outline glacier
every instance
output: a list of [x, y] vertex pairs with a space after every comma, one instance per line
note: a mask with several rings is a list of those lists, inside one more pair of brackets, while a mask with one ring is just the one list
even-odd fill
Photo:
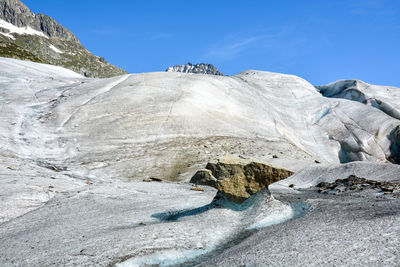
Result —
[[[331, 182], [353, 174], [370, 179], [399, 182], [400, 140], [400, 88], [372, 85], [356, 80], [339, 81], [328, 85], [315, 87], [302, 78], [292, 75], [250, 70], [231, 76], [223, 76], [170, 72], [160, 72], [124, 75], [105, 79], [86, 78], [64, 68], [13, 59], [0, 58], [0, 239], [0, 265], [122, 265], [201, 263], [215, 265], [231, 265], [235, 262], [256, 264], [333, 264], [350, 263], [351, 259], [329, 244], [345, 240], [355, 254], [364, 245], [364, 255], [376, 255], [376, 263], [398, 264], [400, 259], [392, 252], [399, 249], [395, 231], [400, 230], [398, 200], [383, 196], [378, 200], [365, 195], [325, 196], [311, 190], [319, 182]], [[194, 210], [212, 203], [216, 190], [206, 186], [203, 191], [194, 191], [188, 182], [194, 173], [209, 161], [226, 155], [234, 155], [258, 160], [294, 171], [295, 175], [269, 186], [270, 193], [258, 193], [246, 209], [232, 208], [229, 203], [170, 221], [161, 220], [156, 214], [171, 214]], [[372, 245], [385, 244], [380, 233], [391, 236], [386, 249], [378, 252], [371, 246], [363, 244], [361, 233], [367, 235]], [[289, 245], [290, 241], [306, 254], [303, 261]], [[163, 182], [143, 182], [148, 177], [160, 178]], [[344, 234], [339, 228], [342, 222], [349, 228]], [[316, 251], [316, 245], [324, 246], [325, 251]], [[268, 251], [268, 256], [260, 256], [261, 251]], [[367, 214], [379, 214], [367, 220]], [[345, 234], [356, 241], [346, 239]]]

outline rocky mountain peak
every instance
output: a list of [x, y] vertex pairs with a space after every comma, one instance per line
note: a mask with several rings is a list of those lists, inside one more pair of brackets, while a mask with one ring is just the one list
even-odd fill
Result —
[[27, 26], [33, 22], [35, 18], [35, 17], [34, 13], [30, 11], [28, 7], [24, 5], [21, 1], [17, 0], [0, 0], [0, 18], [18, 27], [22, 27]]
[[192, 63], [188, 62], [187, 64], [183, 65], [176, 65], [172, 67], [167, 68], [165, 72], [178, 72], [189, 73], [206, 74], [224, 76], [214, 65], [205, 63], [201, 63], [193, 65]]
[[0, 57], [9, 57], [62, 66], [77, 72], [87, 77], [107, 77], [125, 74], [125, 71], [106, 62], [104, 58], [93, 55], [82, 46], [76, 36], [70, 31], [49, 16], [40, 13], [35, 14], [25, 5], [19, 0], [0, 0]]
[[36, 22], [34, 26], [34, 28], [43, 32], [48, 36], [51, 38], [59, 38], [65, 40], [79, 42], [77, 38], [76, 38], [74, 34], [58, 23], [52, 18], [50, 16], [39, 13], [34, 17], [36, 18]]
[[51, 38], [59, 38], [63, 40], [70, 41], [79, 42], [78, 40], [72, 33], [49, 16], [39, 13], [35, 15], [32, 11], [19, 0], [0, 0], [0, 19], [1, 19], [18, 27], [24, 27], [28, 26], [36, 30], [43, 32], [47, 36]]

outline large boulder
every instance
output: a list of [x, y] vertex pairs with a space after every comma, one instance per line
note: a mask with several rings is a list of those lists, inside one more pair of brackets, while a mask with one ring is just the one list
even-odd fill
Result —
[[206, 185], [214, 187], [224, 194], [226, 198], [236, 203], [241, 203], [253, 195], [275, 182], [286, 178], [293, 174], [293, 172], [285, 169], [278, 168], [259, 162], [253, 160], [229, 157], [225, 157], [213, 162], [209, 162], [205, 169], [197, 171], [195, 175], [191, 178], [190, 182], [200, 185]]

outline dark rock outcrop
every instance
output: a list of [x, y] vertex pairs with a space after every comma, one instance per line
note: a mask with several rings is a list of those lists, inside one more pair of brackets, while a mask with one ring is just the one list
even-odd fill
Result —
[[18, 27], [24, 27], [33, 24], [35, 20], [35, 14], [29, 10], [30, 9], [21, 2], [22, 1], [16, 0], [1, 0], [0, 3], [0, 18]]
[[42, 31], [44, 33], [51, 38], [59, 38], [63, 40], [70, 41], [79, 42], [75, 35], [64, 27], [58, 23], [52, 18], [46, 15], [38, 13], [35, 17], [36, 18], [35, 25], [35, 29]]
[[400, 126], [398, 126], [394, 129], [393, 129], [389, 136], [389, 140], [391, 141], [390, 152], [391, 153], [388, 159], [390, 161], [393, 163], [398, 164], [400, 164]]

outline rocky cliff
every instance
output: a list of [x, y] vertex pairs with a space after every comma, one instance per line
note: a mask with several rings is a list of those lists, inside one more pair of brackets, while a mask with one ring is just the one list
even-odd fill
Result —
[[0, 0], [0, 56], [6, 57], [10, 57], [61, 66], [70, 69], [87, 77], [108, 77], [125, 74], [126, 72], [119, 68], [108, 63], [101, 57], [95, 56], [83, 47], [74, 34], [58, 23], [52, 18], [43, 14], [35, 14], [19, 0]]
[[193, 65], [194, 64], [190, 63], [190, 62], [184, 65], [176, 65], [172, 67], [167, 68], [166, 72], [177, 72], [190, 73], [203, 74], [207, 74], [223, 76], [224, 75], [220, 72], [219, 72], [217, 68], [211, 64], [200, 63], [200, 64]]

